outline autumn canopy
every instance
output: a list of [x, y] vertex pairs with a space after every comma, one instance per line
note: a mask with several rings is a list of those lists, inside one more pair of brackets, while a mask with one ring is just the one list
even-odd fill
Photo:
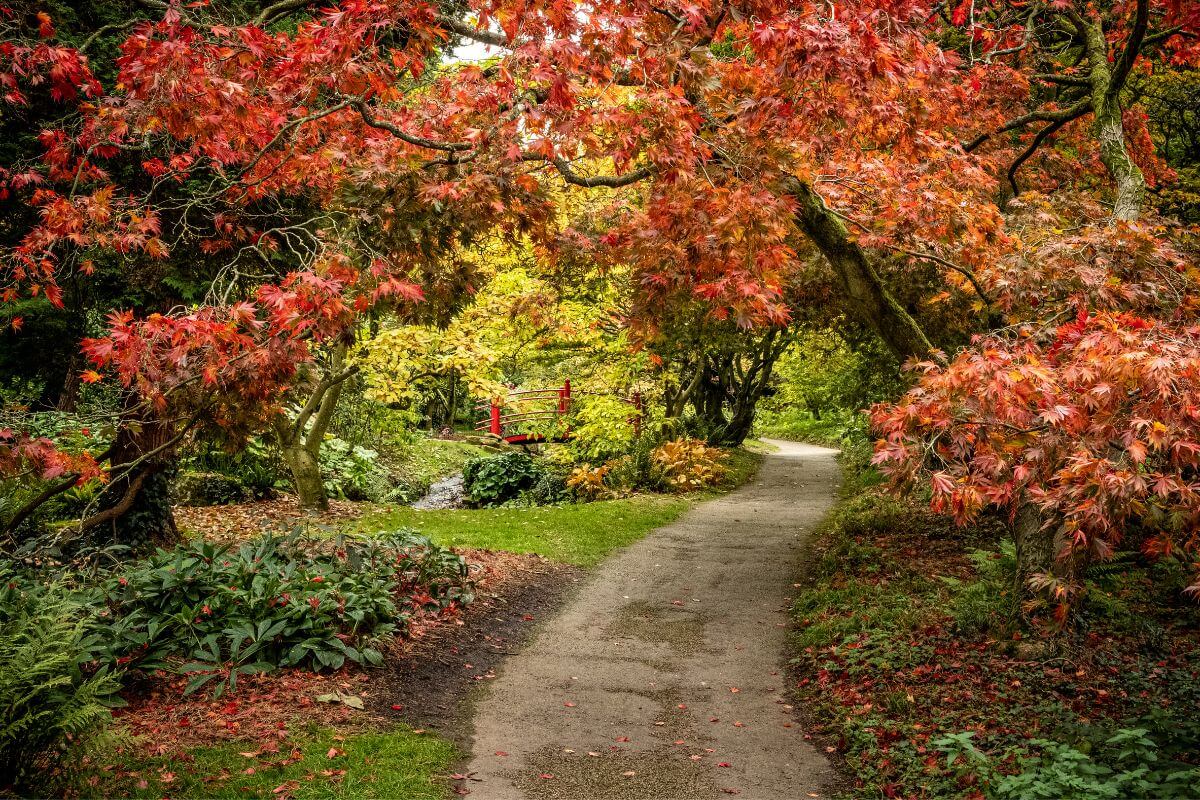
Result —
[[[345, 348], [359, 319], [382, 308], [440, 310], [479, 287], [461, 248], [490, 236], [526, 243], [551, 264], [589, 263], [627, 277], [630, 301], [623, 314], [636, 346], [651, 346], [676, 310], [701, 305], [709, 318], [758, 331], [824, 315], [873, 332], [897, 358], [915, 363], [914, 388], [897, 403], [875, 408], [879, 462], [902, 479], [931, 476], [934, 504], [966, 519], [997, 506], [1014, 522], [1029, 571], [1068, 599], [1073, 560], [1102, 558], [1127, 536], [1152, 552], [1200, 554], [1200, 335], [1188, 228], [1161, 214], [1151, 194], [1175, 181], [1133, 99], [1159, 71], [1190, 71], [1200, 60], [1200, 4], [1179, 0], [930, 3], [925, 0], [848, 2], [408, 2], [171, 3], [143, 0], [84, 42], [63, 44], [51, 16], [17, 4], [0, 5], [0, 101], [4, 120], [37, 120], [36, 143], [0, 169], [5, 248], [0, 258], [0, 299], [12, 309], [40, 296], [59, 306], [115, 263], [139, 281], [161, 281], [182, 263], [198, 265], [200, 289], [109, 314], [102, 335], [85, 338], [73, 375], [120, 386], [124, 413], [107, 449], [69, 451], [16, 424], [0, 428], [0, 472], [42, 477], [49, 492], [100, 477], [111, 482], [109, 501], [81, 524], [91, 529], [129, 513], [179, 442], [204, 434], [232, 443], [271, 427], [299, 381], [318, 388], [308, 413], [316, 416], [342, 372], [311, 378], [316, 350]], [[17, 311], [4, 317], [15, 336], [24, 322]]]

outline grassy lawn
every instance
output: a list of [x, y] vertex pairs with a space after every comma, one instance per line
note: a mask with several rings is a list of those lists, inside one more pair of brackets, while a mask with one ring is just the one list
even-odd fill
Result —
[[695, 501], [687, 498], [652, 496], [636, 496], [628, 498], [589, 503], [523, 508], [466, 509], [418, 511], [406, 506], [368, 514], [354, 524], [355, 529], [363, 531], [411, 527], [444, 545], [536, 553], [550, 559], [583, 566], [595, 565], [614, 549], [637, 540], [650, 531], [674, 520]]
[[[584, 503], [516, 508], [417, 510], [404, 506], [368, 513], [351, 526], [359, 532], [413, 527], [440, 544], [524, 553], [532, 552], [552, 560], [583, 566], [595, 565], [615, 549], [634, 542], [652, 530], [672, 522], [696, 502], [713, 497], [714, 491], [685, 496], [639, 495], [621, 499]], [[762, 455], [743, 449], [730, 451], [726, 463], [727, 473], [723, 491], [741, 485], [752, 477], [761, 463]]]
[[[257, 749], [254, 743], [240, 742], [189, 750], [194, 760], [151, 758], [129, 762], [122, 776], [100, 786], [103, 795], [137, 798], [214, 798], [283, 797], [299, 800], [370, 799], [440, 800], [447, 795], [445, 780], [457, 755], [454, 745], [433, 736], [415, 734], [406, 729], [349, 735], [340, 740], [332, 730], [316, 728], [283, 744], [279, 753], [264, 753], [254, 758], [243, 754]], [[293, 747], [300, 749], [300, 759], [292, 759]]]

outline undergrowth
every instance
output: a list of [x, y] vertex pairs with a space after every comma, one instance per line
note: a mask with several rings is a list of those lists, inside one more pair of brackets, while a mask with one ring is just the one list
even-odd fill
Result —
[[793, 639], [799, 701], [843, 758], [854, 783], [848, 797], [1015, 798], [1200, 797], [1200, 728], [1193, 713], [1200, 699], [1200, 646], [1195, 611], [1182, 608], [1176, 579], [1162, 568], [1126, 558], [1121, 569], [1102, 569], [1089, 576], [1086, 603], [1073, 627], [1049, 641], [1019, 623], [1014, 550], [1005, 525], [993, 519], [963, 530], [928, 511], [923, 497], [901, 498], [883, 492], [861, 446], [850, 446], [842, 458], [846, 471], [841, 501], [813, 537], [805, 586], [795, 601]]

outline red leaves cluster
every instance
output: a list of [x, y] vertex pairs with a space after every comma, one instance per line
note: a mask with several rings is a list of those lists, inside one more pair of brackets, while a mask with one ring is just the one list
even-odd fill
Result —
[[872, 418], [882, 437], [874, 461], [899, 478], [912, 477], [920, 470], [932, 470], [933, 506], [967, 522], [989, 505], [1013, 514], [1022, 502], [1036, 502], [1067, 544], [1063, 556], [1075, 554], [1102, 560], [1125, 541], [1156, 555], [1175, 555], [1200, 566], [1200, 328], [1172, 326], [1123, 313], [1081, 313], [1074, 322], [1058, 326], [1051, 338], [980, 339], [945, 367], [923, 363], [920, 383], [896, 405], [876, 407]]

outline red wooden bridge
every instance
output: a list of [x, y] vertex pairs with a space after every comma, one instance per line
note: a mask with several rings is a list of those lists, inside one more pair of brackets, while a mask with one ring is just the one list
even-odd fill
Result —
[[[563, 442], [571, 439], [571, 431], [565, 420], [570, 411], [573, 394], [570, 380], [565, 380], [562, 386], [509, 392], [505, 398], [477, 403], [475, 408], [480, 412], [486, 411], [488, 416], [479, 418], [475, 426], [476, 431], [497, 437], [511, 444], [528, 444], [548, 442]], [[622, 398], [635, 407], [635, 414], [631, 419], [636, 435], [641, 433], [642, 401], [640, 393], [636, 393], [630, 398]]]

